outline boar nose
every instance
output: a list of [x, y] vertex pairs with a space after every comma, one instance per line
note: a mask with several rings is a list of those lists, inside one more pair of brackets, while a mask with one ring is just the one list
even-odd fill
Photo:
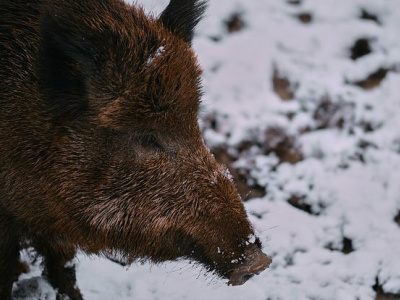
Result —
[[271, 264], [272, 260], [265, 254], [261, 250], [258, 246], [253, 245], [245, 251], [246, 259], [243, 265], [241, 265], [231, 273], [230, 278], [228, 285], [232, 285], [234, 286], [243, 284], [248, 280], [254, 276], [259, 274], [267, 268]]

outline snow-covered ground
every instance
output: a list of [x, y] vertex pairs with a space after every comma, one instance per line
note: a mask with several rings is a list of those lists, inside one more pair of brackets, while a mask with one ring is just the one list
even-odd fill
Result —
[[[273, 257], [271, 268], [240, 287], [227, 287], [223, 281], [210, 276], [187, 262], [171, 262], [161, 266], [135, 265], [125, 268], [105, 259], [80, 255], [77, 276], [82, 293], [87, 300], [125, 299], [146, 300], [213, 300], [279, 300], [347, 300], [400, 299], [400, 12], [400, 1], [393, 0], [211, 0], [207, 16], [199, 26], [194, 46], [204, 70], [205, 94], [202, 111], [202, 123], [207, 143], [214, 149], [226, 149], [234, 168], [248, 180], [248, 184], [265, 192], [265, 196], [248, 200], [246, 204], [250, 217], [264, 241], [265, 251]], [[19, 287], [40, 285], [39, 294], [29, 296], [29, 287], [25, 299], [55, 299], [54, 292], [41, 277], [38, 263], [32, 265], [31, 273], [20, 277]], [[157, 14], [166, 6], [168, 0], [140, 0], [147, 10]]]

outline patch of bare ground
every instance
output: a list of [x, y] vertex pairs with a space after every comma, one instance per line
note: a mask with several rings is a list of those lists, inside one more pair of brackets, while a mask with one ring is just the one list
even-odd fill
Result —
[[308, 24], [312, 22], [313, 21], [313, 17], [311, 13], [305, 12], [303, 12], [301, 13], [297, 15], [296, 14], [297, 19], [304, 24]]
[[354, 247], [353, 246], [353, 242], [350, 238], [343, 236], [342, 242], [340, 247], [336, 247], [331, 244], [329, 244], [325, 247], [328, 249], [332, 251], [339, 251], [345, 254], [349, 254], [355, 251]]
[[[282, 128], [269, 128], [261, 134], [256, 134], [247, 141], [242, 141], [233, 151], [229, 151], [228, 147], [224, 146], [215, 147], [211, 150], [217, 161], [225, 165], [231, 173], [238, 188], [239, 192], [245, 201], [257, 197], [262, 197], [266, 195], [265, 187], [258, 184], [256, 179], [251, 177], [251, 165], [249, 168], [235, 167], [235, 162], [240, 158], [249, 160], [250, 166], [254, 155], [254, 149], [256, 149], [257, 154], [264, 155], [274, 154], [278, 159], [278, 164], [285, 163], [295, 164], [303, 159], [303, 155], [295, 137], [288, 135], [286, 131]], [[213, 117], [205, 118], [207, 127], [218, 131], [218, 121]]]
[[275, 67], [273, 74], [273, 88], [275, 93], [284, 101], [289, 101], [294, 99], [294, 86], [286, 77], [282, 76], [276, 68]]
[[350, 51], [350, 57], [352, 60], [356, 60], [362, 57], [371, 53], [372, 51], [370, 44], [370, 40], [366, 38], [361, 38], [357, 40], [351, 48]]
[[272, 153], [272, 152], [276, 154], [280, 162], [286, 162], [292, 164], [294, 164], [304, 159], [300, 147], [295, 136], [288, 135], [283, 128], [275, 127], [277, 128], [270, 128], [266, 131], [265, 136], [266, 144], [265, 142], [264, 153], [267, 154]]
[[233, 165], [237, 158], [230, 154], [229, 154], [227, 148], [219, 147], [212, 150], [212, 154], [213, 153], [217, 161], [223, 164], [227, 167], [233, 178], [238, 189], [239, 193], [242, 197], [244, 201], [254, 198], [258, 197], [262, 197], [266, 195], [265, 188], [255, 183], [250, 183], [249, 179], [250, 175], [248, 170], [243, 170], [235, 168]]
[[367, 76], [364, 80], [357, 81], [350, 83], [353, 84], [362, 88], [366, 90], [370, 90], [379, 86], [384, 79], [385, 79], [387, 75], [390, 70], [387, 68], [381, 68]]
[[[228, 146], [219, 146], [211, 149], [212, 152], [218, 162], [226, 166], [231, 174], [241, 196], [244, 201], [248, 200], [252, 198], [261, 197], [265, 196], [265, 188], [262, 187], [255, 183], [251, 183], [249, 179], [250, 179], [249, 170], [242, 170], [234, 167], [234, 162], [238, 159], [238, 155], [229, 153]], [[218, 132], [220, 130], [219, 123], [216, 115], [208, 115], [203, 118], [204, 127]], [[234, 151], [235, 153], [242, 152], [239, 146], [237, 151]]]
[[302, 1], [300, 0], [288, 0], [287, 3], [291, 5], [301, 5], [302, 3]]
[[396, 216], [395, 216], [394, 220], [400, 227], [400, 210]]
[[326, 96], [321, 98], [321, 99], [313, 114], [313, 118], [315, 121], [315, 125], [317, 130], [321, 129], [332, 128], [336, 128], [343, 129], [345, 123], [347, 118], [351, 115], [351, 111], [354, 107], [349, 103], [342, 101], [333, 102], [328, 96]]
[[374, 14], [364, 9], [362, 9], [360, 15], [360, 19], [365, 20], [371, 21], [377, 23], [379, 25], [381, 25], [381, 23], [377, 15]]
[[308, 214], [313, 214], [312, 207], [310, 204], [305, 203], [304, 198], [306, 197], [302, 196], [293, 195], [288, 199], [288, 203], [294, 207], [305, 212], [310, 213]]
[[284, 128], [278, 127], [270, 127], [260, 134], [254, 134], [255, 136], [259, 136], [246, 141], [242, 141], [237, 148], [241, 156], [246, 156], [247, 151], [254, 146], [258, 147], [260, 154], [267, 155], [272, 154], [272, 153], [276, 155], [280, 163], [287, 163], [294, 164], [302, 160], [303, 160], [303, 156], [300, 145], [299, 145], [296, 137], [288, 134]]
[[352, 240], [346, 237], [344, 237], [342, 242], [343, 248], [342, 246], [342, 251], [344, 254], [348, 254], [353, 252], [354, 251], [353, 244]]
[[246, 25], [243, 19], [243, 18], [242, 14], [237, 12], [238, 13], [233, 13], [228, 19], [224, 21], [224, 23], [228, 32], [231, 33], [238, 32], [245, 28]]
[[375, 300], [400, 300], [400, 294], [385, 293], [383, 289], [383, 287], [377, 277], [375, 285], [374, 284], [373, 289], [376, 293], [376, 297]]
[[203, 117], [202, 121], [203, 121], [205, 129], [206, 128], [211, 129], [215, 131], [218, 131], [219, 125], [217, 118], [218, 117], [214, 114], [210, 114], [208, 115]]
[[321, 203], [316, 203], [313, 205], [307, 203], [307, 196], [305, 195], [298, 195], [294, 194], [290, 196], [290, 197], [287, 201], [290, 205], [313, 216], [319, 216], [324, 209], [326, 209], [326, 205], [324, 203], [320, 202]]

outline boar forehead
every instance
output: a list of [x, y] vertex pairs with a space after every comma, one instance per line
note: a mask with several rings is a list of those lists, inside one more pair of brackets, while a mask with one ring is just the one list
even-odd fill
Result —
[[[134, 73], [136, 62], [127, 63], [121, 69], [113, 71], [113, 75], [100, 77], [118, 81], [108, 86], [112, 90], [108, 91], [115, 98], [106, 105], [100, 108], [99, 118], [104, 125], [116, 128], [134, 128], [138, 130], [142, 128], [160, 130], [167, 128], [174, 129], [185, 127], [197, 121], [197, 117], [201, 95], [200, 75], [201, 71], [191, 50], [185, 44], [175, 45], [164, 41], [159, 42], [166, 46], [152, 47], [142, 58], [139, 73]], [[103, 98], [96, 91], [92, 101]], [[125, 59], [120, 57], [121, 61], [129, 62], [130, 56]], [[94, 84], [95, 89], [102, 84]], [[130, 51], [131, 55], [134, 55], [134, 51]]]
[[147, 26], [138, 26], [137, 14], [128, 14], [120, 25], [112, 30], [111, 35], [104, 41], [103, 36], [104, 29], [93, 28], [100, 36], [100, 42], [97, 42], [93, 76], [90, 81], [92, 102], [106, 98], [112, 99], [106, 105], [98, 103], [100, 107], [100, 119], [112, 127], [130, 128], [135, 127], [156, 128], [171, 127], [180, 127], [186, 123], [196, 121], [201, 95], [201, 85], [200, 81], [201, 69], [197, 63], [197, 59], [189, 44], [175, 36], [156, 19], [146, 17], [140, 10], [138, 15], [144, 18], [139, 23], [148, 23]]
[[[201, 95], [201, 87], [200, 80], [201, 70], [189, 43], [166, 28], [162, 21], [152, 16], [147, 16], [141, 8], [134, 7], [117, 0], [99, 1], [65, 1], [47, 0], [44, 5], [41, 26], [42, 43], [41, 48], [41, 73], [42, 89], [56, 117], [65, 117], [61, 107], [68, 111], [80, 110], [91, 116], [102, 126], [118, 129], [130, 129], [176, 127], [196, 119]], [[70, 102], [66, 104], [57, 102], [60, 94]], [[59, 81], [55, 81], [47, 74], [55, 74]], [[66, 62], [57, 60], [57, 57], [67, 58]], [[57, 66], [48, 61], [50, 56]]]

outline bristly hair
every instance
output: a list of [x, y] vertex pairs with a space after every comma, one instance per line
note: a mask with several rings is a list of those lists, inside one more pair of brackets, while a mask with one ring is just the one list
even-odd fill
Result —
[[169, 4], [166, 8], [161, 14], [159, 18], [163, 25], [173, 33], [183, 39], [187, 43], [191, 44], [194, 34], [194, 30], [196, 26], [202, 18], [206, 9], [207, 5], [207, 0], [171, 0]]

